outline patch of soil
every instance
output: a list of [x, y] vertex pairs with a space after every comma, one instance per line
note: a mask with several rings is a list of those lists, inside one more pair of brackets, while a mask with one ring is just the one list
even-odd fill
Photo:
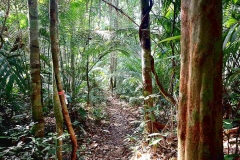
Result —
[[88, 133], [88, 137], [89, 141], [86, 141], [86, 137], [84, 138], [85, 142], [85, 148], [86, 146], [85, 153], [81, 154], [84, 155], [84, 160], [124, 160], [130, 159], [132, 155], [130, 148], [132, 142], [126, 141], [126, 135], [132, 135], [136, 128], [136, 124], [131, 123], [139, 120], [140, 114], [138, 108], [130, 107], [124, 102], [120, 102], [120, 100], [113, 97], [109, 97], [106, 102], [107, 104], [106, 111], [108, 115], [108, 120], [101, 120], [98, 125], [89, 122], [87, 125], [89, 129]]

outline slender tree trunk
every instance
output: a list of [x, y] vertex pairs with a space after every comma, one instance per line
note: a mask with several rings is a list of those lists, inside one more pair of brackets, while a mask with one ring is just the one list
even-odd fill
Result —
[[103, 0], [99, 0], [98, 4], [99, 2], [98, 7], [98, 28], [100, 31], [101, 27], [101, 16], [102, 18], [101, 11], [101, 1]]
[[[54, 70], [53, 72], [53, 101], [54, 113], [56, 121], [56, 127], [57, 137], [60, 138], [58, 137], [62, 136], [63, 132], [63, 117], [62, 113], [61, 104], [58, 93], [56, 83], [56, 81], [54, 77], [55, 76], [54, 74]], [[62, 147], [63, 143], [61, 139], [58, 139], [57, 142], [57, 158], [58, 160], [62, 160]]]
[[58, 30], [58, 19], [57, 21], [58, 15], [58, 11], [57, 6], [58, 8], [57, 0], [50, 0], [50, 31], [51, 49], [52, 53], [53, 65], [55, 76], [57, 88], [61, 104], [64, 118], [68, 131], [69, 132], [72, 144], [72, 153], [71, 158], [72, 160], [76, 160], [77, 158], [76, 154], [77, 150], [77, 140], [72, 126], [67, 107], [65, 100], [65, 96], [61, 81], [60, 73], [59, 68], [59, 49]]
[[[170, 41], [170, 43], [172, 54], [172, 72], [170, 80], [170, 83], [169, 92], [172, 97], [174, 90], [174, 88], [175, 74], [175, 70], [176, 64], [174, 56], [175, 56], [175, 48], [174, 50], [175, 45], [174, 41]], [[175, 1], [174, 3], [173, 1], [173, 12], [174, 12], [173, 16], [172, 27], [170, 36], [172, 36], [170, 37], [174, 36], [175, 29], [175, 25], [177, 16], [177, 7], [176, 9], [178, 2], [179, 4], [179, 1]]]
[[90, 89], [89, 74], [89, 55], [87, 55], [86, 71], [86, 75], [87, 87], [87, 107], [90, 107]]
[[117, 61], [117, 57], [116, 52], [111, 52], [110, 55], [110, 75], [111, 73], [110, 82], [110, 89], [112, 93], [113, 96], [113, 91], [116, 86], [116, 76], [113, 75], [116, 73]]
[[71, 52], [71, 83], [72, 99], [72, 104], [74, 105], [76, 101], [75, 102], [76, 96], [75, 98], [76, 92], [76, 83], [75, 85], [76, 81], [75, 83], [76, 76], [75, 61], [75, 57], [76, 59], [75, 54], [75, 46], [73, 41], [74, 34], [72, 34], [71, 43], [71, 50], [70, 48]]
[[[113, 96], [113, 91], [116, 86], [116, 76], [113, 75], [116, 73], [117, 63], [117, 56], [116, 52], [111, 52], [110, 55], [110, 75], [111, 73], [110, 82], [110, 89]], [[110, 28], [113, 29], [113, 27], [116, 31], [118, 28], [118, 21], [117, 17], [112, 16], [113, 14], [113, 9], [114, 8], [110, 7]], [[112, 2], [111, 3], [117, 7], [118, 7], [118, 0], [112, 0]]]
[[[87, 55], [86, 71], [86, 75], [87, 87], [87, 107], [90, 107], [90, 88], [89, 73], [89, 54], [88, 56], [89, 52]], [[88, 23], [89, 31], [88, 38], [86, 43], [86, 47], [89, 47], [90, 36], [91, 24], [91, 18], [92, 4], [92, 0], [88, 1], [90, 2], [89, 13], [89, 17], [88, 21], [89, 19]]]
[[219, 0], [182, 0], [181, 15], [182, 26], [181, 27], [181, 62], [180, 83], [179, 104], [178, 111], [179, 115], [178, 122], [178, 160], [223, 160], [222, 115], [222, 37], [222, 2]]
[[36, 137], [44, 137], [44, 121], [43, 112], [41, 91], [42, 87], [41, 88], [40, 63], [40, 59], [38, 33], [38, 5], [37, 0], [28, 0], [29, 11], [30, 39], [30, 58], [31, 78], [31, 96], [32, 112], [33, 122], [34, 120], [33, 132]]
[[[116, 73], [117, 69], [117, 54], [118, 53], [114, 52], [113, 59], [113, 73]], [[114, 27], [116, 31], [117, 31], [119, 27], [118, 20], [118, 13], [114, 19]], [[116, 76], [114, 74], [113, 79], [113, 88], [116, 88], [117, 82]], [[119, 1], [118, 0], [114, 0], [114, 2], [117, 8], [118, 6], [119, 8]]]
[[150, 20], [149, 13], [151, 8], [150, 5], [150, 0], [141, 0], [141, 17], [142, 21], [139, 30], [139, 34], [142, 50], [142, 70], [143, 90], [143, 94], [145, 98], [144, 101], [144, 106], [145, 114], [144, 118], [147, 125], [146, 126], [146, 130], [149, 134], [154, 132], [154, 128], [153, 121], [155, 121], [154, 114], [148, 110], [153, 107], [153, 100], [150, 95], [152, 94], [152, 86], [151, 67], [151, 63], [152, 59], [151, 52], [150, 31]]

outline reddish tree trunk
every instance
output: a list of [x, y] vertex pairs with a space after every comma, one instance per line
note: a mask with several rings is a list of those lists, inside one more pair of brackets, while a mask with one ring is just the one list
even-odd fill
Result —
[[57, 6], [58, 8], [57, 0], [50, 0], [50, 33], [51, 47], [53, 63], [53, 67], [56, 81], [57, 88], [59, 96], [60, 101], [61, 103], [63, 116], [69, 133], [72, 144], [72, 149], [71, 160], [76, 160], [77, 158], [76, 151], [77, 153], [77, 141], [74, 130], [73, 129], [70, 117], [68, 111], [67, 106], [65, 101], [65, 97], [61, 81], [60, 73], [59, 68], [59, 49], [58, 30], [58, 24], [57, 26], [58, 19], [57, 21], [58, 15], [58, 11]]
[[181, 29], [181, 61], [180, 84], [178, 115], [178, 160], [219, 160], [223, 159], [222, 128], [222, 48], [222, 4], [220, 0], [182, 0], [181, 15], [182, 24]]

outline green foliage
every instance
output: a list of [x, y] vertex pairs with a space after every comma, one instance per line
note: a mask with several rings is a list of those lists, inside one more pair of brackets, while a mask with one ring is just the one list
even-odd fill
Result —
[[[90, 117], [95, 120], [99, 121], [107, 116], [104, 110], [106, 103], [106, 99], [104, 94], [109, 88], [109, 80], [113, 75], [118, 83], [114, 89], [114, 94], [121, 95], [119, 99], [128, 99], [130, 105], [135, 106], [142, 105], [143, 98], [137, 98], [142, 95], [141, 50], [139, 43], [138, 27], [113, 9], [110, 14], [110, 7], [101, 1], [100, 7], [98, 1], [92, 1], [92, 6], [90, 6], [90, 1], [78, 0], [72, 0], [70, 1], [59, 1], [59, 30], [61, 61], [61, 74], [64, 84], [64, 89], [70, 96], [74, 91], [76, 94], [76, 102], [81, 105], [72, 107], [72, 113], [76, 112], [84, 120]], [[30, 114], [18, 114], [14, 116], [15, 113], [25, 113], [29, 108], [28, 85], [30, 72], [29, 67], [29, 54], [22, 49], [19, 49], [14, 52], [10, 52], [14, 45], [16, 37], [21, 37], [27, 51], [28, 38], [27, 1], [12, 1], [8, 19], [6, 25], [9, 31], [5, 31], [2, 35], [5, 41], [3, 46], [0, 51], [0, 123], [1, 131], [7, 129], [9, 123], [5, 123], [6, 119], [11, 121], [25, 123], [21, 118]], [[161, 0], [155, 2], [151, 15], [151, 37], [152, 53], [155, 63], [155, 69], [161, 82], [167, 91], [173, 83], [173, 95], [178, 97], [180, 64], [180, 0], [171, 1]], [[234, 112], [240, 99], [239, 88], [240, 71], [239, 66], [240, 27], [239, 0], [223, 0], [223, 37], [224, 41], [223, 45], [224, 55], [224, 86], [229, 89], [224, 97], [233, 107]], [[45, 109], [45, 115], [49, 114], [52, 108], [51, 95], [51, 74], [52, 70], [51, 65], [51, 58], [49, 42], [49, 0], [39, 0], [39, 28], [41, 55], [41, 74], [43, 82], [42, 88], [43, 98]], [[53, 157], [56, 138], [55, 134], [49, 135], [42, 140], [30, 138], [31, 136], [26, 126], [22, 126], [12, 131], [6, 136], [16, 143], [14, 148], [4, 148], [9, 153], [3, 152], [5, 156], [9, 156], [15, 158], [14, 154], [27, 158], [31, 157], [32, 150], [36, 151], [36, 155], [44, 154], [46, 159]], [[154, 107], [146, 111], [155, 113], [156, 118], [162, 121], [168, 121], [171, 115], [169, 103], [160, 95], [154, 79], [153, 81], [153, 90], [157, 97], [153, 95], [154, 101]], [[128, 0], [119, 2], [119, 7], [124, 11], [135, 21], [139, 24], [139, 13], [135, 11], [140, 10], [139, 1], [135, 0], [131, 1]], [[115, 72], [110, 74], [110, 58], [109, 53], [115, 53], [117, 58], [117, 68]], [[225, 129], [234, 127], [238, 121], [234, 118], [230, 120], [224, 120], [223, 125]], [[90, 88], [89, 87], [91, 108], [85, 108], [88, 89], [86, 72], [88, 72]], [[135, 126], [139, 125], [134, 133], [142, 133], [145, 123], [137, 122]], [[137, 141], [137, 135], [128, 135], [128, 141]], [[71, 63], [71, 55], [74, 54], [75, 65], [74, 74]], [[28, 143], [24, 143], [17, 137], [24, 137], [30, 141]], [[158, 143], [159, 139], [151, 138], [151, 145]], [[0, 22], [2, 25], [5, 17], [1, 11], [0, 16]], [[6, 11], [6, 4], [1, 5], [3, 11]], [[75, 78], [74, 86], [75, 90], [72, 88], [73, 78]], [[113, 18], [116, 24], [112, 25]], [[44, 153], [39, 153], [41, 148]], [[173, 80], [170, 78], [174, 75]], [[87, 62], [89, 66], [87, 70]], [[235, 115], [240, 114], [239, 111]], [[80, 122], [74, 124], [79, 125]]]
[[224, 160], [236, 160], [234, 159], [239, 158], [239, 155], [238, 154], [233, 154], [229, 155], [224, 155]]
[[233, 128], [237, 126], [240, 120], [240, 119], [224, 119], [223, 122], [223, 128], [225, 129], [229, 129]]
[[[38, 157], [46, 159], [50, 159], [55, 158], [56, 154], [56, 150], [57, 142], [58, 139], [66, 139], [69, 135], [65, 132], [61, 137], [57, 137], [56, 133], [48, 133], [47, 137], [41, 138], [33, 138], [30, 132], [30, 128], [32, 127], [33, 123], [31, 123], [31, 124], [23, 126], [17, 125], [15, 128], [11, 129], [5, 134], [9, 135], [4, 137], [7, 138], [12, 141], [12, 146], [8, 147], [4, 147], [0, 148], [0, 158], [11, 159], [19, 159], [17, 158], [26, 159], [34, 159]], [[61, 146], [66, 149], [63, 151], [66, 151], [68, 146]]]
[[20, 88], [18, 89], [20, 90], [15, 90], [15, 92], [21, 92], [25, 94], [28, 88], [26, 80], [26, 73], [25, 68], [20, 64], [22, 64], [20, 59], [16, 57], [11, 58], [8, 56], [6, 56], [0, 55], [0, 88], [5, 90], [5, 92], [8, 96], [14, 90], [12, 89], [17, 89], [17, 88], [13, 86], [15, 85]]
[[87, 115], [87, 111], [81, 107], [80, 107], [78, 111], [79, 114], [82, 118], [83, 119], [85, 120]]
[[176, 36], [170, 37], [160, 41], [159, 43], [168, 42], [174, 40], [180, 40], [181, 36], [179, 35], [180, 36]]
[[141, 106], [143, 102], [143, 99], [142, 98], [134, 97], [130, 97], [129, 102], [130, 105], [133, 106]]
[[99, 121], [106, 117], [106, 113], [104, 112], [102, 108], [94, 108], [92, 112], [93, 116], [93, 118], [97, 121]]

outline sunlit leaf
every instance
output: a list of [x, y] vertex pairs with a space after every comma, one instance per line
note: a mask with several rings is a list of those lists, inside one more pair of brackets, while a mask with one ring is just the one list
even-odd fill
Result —
[[180, 36], [176, 36], [170, 37], [160, 41], [159, 43], [168, 42], [174, 40], [180, 40], [181, 36], [179, 35]]
[[157, 139], [153, 139], [152, 142], [151, 140], [149, 144], [150, 146], [158, 144], [162, 139], [163, 138], [155, 138]]

